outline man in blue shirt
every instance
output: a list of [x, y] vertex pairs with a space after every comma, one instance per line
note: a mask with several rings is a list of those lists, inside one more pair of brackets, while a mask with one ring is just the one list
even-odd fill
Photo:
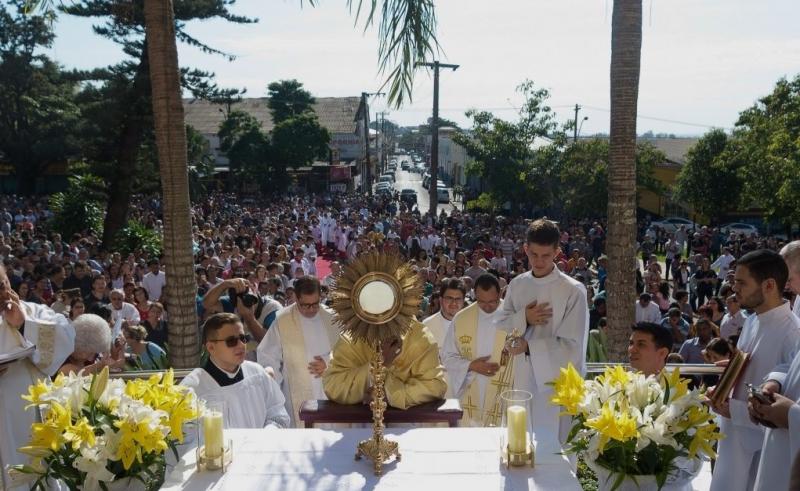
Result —
[[678, 353], [683, 357], [685, 363], [694, 364], [701, 364], [706, 362], [702, 352], [706, 347], [708, 343], [712, 338], [712, 329], [711, 322], [705, 319], [699, 319], [695, 325], [697, 333], [697, 337], [685, 340]]

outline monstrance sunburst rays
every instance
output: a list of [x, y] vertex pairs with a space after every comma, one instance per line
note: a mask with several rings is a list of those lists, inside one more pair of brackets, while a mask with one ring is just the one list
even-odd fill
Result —
[[[342, 330], [351, 340], [362, 340], [373, 346], [380, 342], [401, 337], [410, 329], [422, 299], [423, 287], [417, 274], [401, 256], [394, 254], [380, 254], [374, 252], [360, 256], [344, 267], [331, 294], [333, 301], [332, 307]], [[388, 285], [394, 296], [391, 307], [381, 313], [371, 312], [362, 305], [361, 290], [364, 286], [375, 281], [380, 281]]]

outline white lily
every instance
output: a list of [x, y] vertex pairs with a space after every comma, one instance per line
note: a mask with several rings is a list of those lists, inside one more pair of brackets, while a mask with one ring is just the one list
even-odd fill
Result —
[[101, 489], [100, 482], [109, 482], [116, 478], [114, 474], [108, 471], [106, 467], [108, 460], [102, 445], [93, 447], [85, 447], [81, 449], [81, 456], [76, 458], [73, 464], [76, 469], [86, 473], [86, 477], [81, 488], [85, 491], [97, 491]]

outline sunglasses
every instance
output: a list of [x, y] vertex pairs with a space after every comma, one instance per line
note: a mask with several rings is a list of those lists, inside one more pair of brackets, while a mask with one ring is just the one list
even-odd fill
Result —
[[232, 348], [237, 346], [239, 342], [241, 342], [246, 345], [251, 341], [251, 336], [248, 334], [239, 334], [241, 335], [230, 336], [223, 339], [209, 340], [209, 342], [225, 342], [226, 346]]

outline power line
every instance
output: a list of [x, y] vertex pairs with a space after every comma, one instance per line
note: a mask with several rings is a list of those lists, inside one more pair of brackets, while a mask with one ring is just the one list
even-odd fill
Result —
[[[712, 129], [717, 128], [725, 130], [732, 130], [731, 127], [701, 123], [690, 122], [640, 114], [638, 114], [636, 119], [651, 120], [675, 124]], [[500, 107], [486, 107], [470, 106], [472, 107], [452, 108], [440, 108], [440, 111], [453, 112], [458, 112], [470, 110], [489, 111], [501, 112], [502, 111], [518, 111], [522, 108], [504, 106]], [[429, 110], [422, 108], [404, 108], [394, 111], [400, 113], [426, 112]], [[606, 112], [610, 112], [610, 109], [587, 105], [582, 105], [583, 108]], [[573, 109], [575, 105], [552, 105], [550, 109], [568, 108]]]

